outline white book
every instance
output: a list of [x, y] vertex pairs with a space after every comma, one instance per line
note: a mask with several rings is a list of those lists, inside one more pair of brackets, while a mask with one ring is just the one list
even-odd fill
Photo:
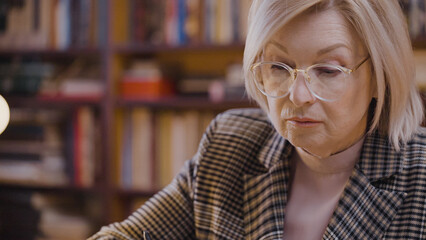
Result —
[[132, 118], [132, 131], [133, 129], [132, 138], [132, 184], [133, 188], [138, 189], [145, 190], [149, 190], [153, 188], [153, 172], [154, 170], [152, 162], [152, 152], [153, 148], [152, 141], [152, 131], [153, 133], [151, 118], [151, 114], [149, 110], [144, 108], [136, 108], [131, 112]]
[[173, 116], [172, 120], [171, 135], [171, 151], [172, 173], [174, 177], [178, 173], [186, 159], [186, 147], [188, 143], [188, 138], [185, 125], [185, 120], [183, 114], [177, 111]]
[[216, 35], [217, 37], [217, 43], [222, 44], [228, 44], [232, 42], [233, 40], [233, 33], [232, 12], [232, 1], [228, 0], [217, 0], [217, 7], [216, 18], [218, 26]]

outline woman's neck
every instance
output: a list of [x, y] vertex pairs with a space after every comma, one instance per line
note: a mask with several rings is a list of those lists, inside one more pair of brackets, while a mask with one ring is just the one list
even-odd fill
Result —
[[359, 158], [362, 146], [364, 141], [364, 137], [358, 140], [358, 141], [348, 148], [344, 150], [325, 158], [321, 158], [312, 154], [308, 152], [302, 148], [296, 147], [296, 153], [301, 162], [298, 165], [296, 162], [296, 166], [300, 166], [303, 170], [306, 166], [306, 171], [310, 171], [317, 174], [322, 175], [336, 174], [346, 172], [351, 172], [356, 162]]
[[303, 196], [308, 199], [313, 199], [311, 201], [326, 202], [333, 198], [337, 201], [347, 182], [357, 161], [359, 158], [364, 138], [362, 138], [350, 147], [343, 151], [325, 158], [321, 159], [310, 154], [300, 148], [296, 147], [296, 151], [294, 151], [291, 159], [293, 167], [292, 168], [292, 177], [289, 185], [290, 189], [290, 196], [297, 197]]

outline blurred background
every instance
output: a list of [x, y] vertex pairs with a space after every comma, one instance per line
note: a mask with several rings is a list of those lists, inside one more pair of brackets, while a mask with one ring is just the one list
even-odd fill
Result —
[[[247, 16], [251, 0], [0, 0], [0, 93], [9, 103], [11, 110], [11, 122], [0, 138], [0, 239], [84, 239], [94, 233], [103, 225], [123, 219], [161, 188], [168, 184], [181, 167], [184, 161], [192, 157], [206, 127], [216, 114], [230, 108], [256, 106], [245, 96], [242, 72], [242, 58], [247, 28]], [[425, 0], [401, 0], [407, 18], [416, 58], [419, 91], [426, 91], [426, 27]]]

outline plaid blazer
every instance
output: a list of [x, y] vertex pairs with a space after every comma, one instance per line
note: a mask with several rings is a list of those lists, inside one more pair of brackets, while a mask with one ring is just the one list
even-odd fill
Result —
[[[149, 200], [126, 220], [105, 227], [89, 239], [257, 239], [269, 240], [282, 239], [286, 205], [288, 192], [287, 186], [290, 176], [289, 158], [293, 150], [292, 146], [276, 132], [265, 114], [259, 109], [230, 110], [220, 115], [211, 123], [203, 137], [196, 155], [186, 163], [181, 173], [176, 176], [172, 183]], [[323, 239], [426, 239], [426, 134], [422, 127], [409, 143], [403, 146], [401, 152], [396, 152], [390, 145], [386, 137], [376, 133], [366, 137], [359, 161], [356, 165], [324, 233]]]

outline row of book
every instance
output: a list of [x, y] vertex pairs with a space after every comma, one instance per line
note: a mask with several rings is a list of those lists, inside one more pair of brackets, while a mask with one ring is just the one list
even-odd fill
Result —
[[117, 131], [116, 146], [118, 146], [117, 156], [119, 169], [118, 180], [120, 186], [125, 189], [130, 189], [145, 190], [149, 191], [163, 187], [169, 183], [182, 167], [185, 161], [191, 159], [197, 150], [199, 142], [206, 128], [214, 116], [214, 113], [209, 111], [203, 112], [191, 110], [178, 111], [164, 110], [154, 112], [144, 108], [135, 108], [121, 111], [117, 119]]
[[131, 42], [138, 43], [165, 44], [176, 45], [196, 43], [225, 44], [244, 41], [247, 33], [247, 18], [251, 0], [159, 0], [155, 1], [147, 0], [126, 0], [130, 9], [128, 18], [129, 38]]
[[[24, 190], [13, 190], [15, 191], [0, 192], [0, 239], [26, 239], [49, 240], [59, 239], [66, 240], [73, 240], [86, 239], [89, 235], [93, 233], [93, 225], [90, 218], [86, 216], [80, 203], [76, 203], [75, 198], [71, 198], [67, 196], [63, 196], [43, 194]], [[69, 207], [76, 204], [81, 206], [78, 209]]]
[[2, 0], [0, 3], [0, 29], [0, 48], [5, 49], [9, 49], [13, 48], [20, 49], [65, 49], [73, 47], [78, 48], [87, 48], [99, 46], [105, 44], [106, 34], [106, 14], [107, 8], [106, 3], [102, 0]]
[[95, 163], [97, 152], [96, 139], [99, 133], [94, 113], [89, 107], [80, 107], [69, 113], [55, 110], [11, 109], [11, 120], [9, 125], [0, 137], [0, 181], [4, 182], [35, 185], [73, 185], [83, 187], [89, 187], [94, 184], [95, 172]]
[[425, 38], [426, 36], [426, 0], [400, 0], [401, 5], [405, 14], [407, 18], [409, 30], [410, 34], [413, 39]]

